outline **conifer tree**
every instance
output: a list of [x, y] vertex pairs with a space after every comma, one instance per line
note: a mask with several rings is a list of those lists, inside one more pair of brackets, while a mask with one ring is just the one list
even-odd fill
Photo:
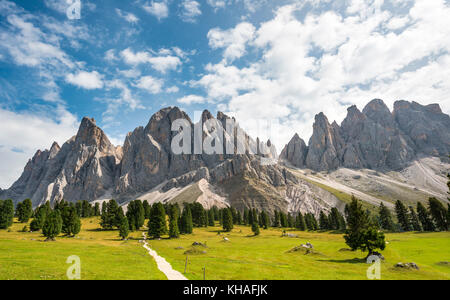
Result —
[[346, 205], [345, 210], [348, 228], [344, 237], [347, 245], [353, 250], [355, 250], [361, 247], [364, 232], [368, 229], [369, 225], [369, 218], [366, 212], [363, 210], [362, 205], [358, 199], [352, 196], [352, 202]]
[[150, 203], [146, 200], [143, 201], [143, 205], [144, 211], [145, 219], [149, 219], [151, 207], [149, 204]]
[[186, 205], [182, 213], [181, 220], [181, 226], [180, 230], [182, 234], [192, 234], [193, 230], [193, 226], [191, 210], [189, 205]]
[[430, 214], [423, 204], [420, 202], [418, 202], [417, 205], [417, 211], [418, 217], [424, 231], [428, 231], [432, 232], [436, 229], [434, 224], [431, 218]]
[[51, 212], [50, 213], [46, 219], [42, 229], [43, 234], [47, 239], [48, 240], [55, 240], [55, 237], [59, 235], [61, 233], [62, 227], [62, 221], [61, 216], [59, 210], [55, 210]]
[[429, 199], [429, 210], [431, 214], [431, 216], [436, 225], [437, 229], [441, 231], [446, 231], [447, 229], [447, 211], [440, 201], [433, 197]]
[[380, 204], [379, 213], [380, 225], [382, 229], [389, 231], [394, 231], [394, 222], [392, 221], [392, 217], [390, 212], [388, 208], [381, 202]]
[[76, 210], [76, 208], [72, 207], [65, 207], [61, 215], [62, 221], [62, 232], [68, 235], [69, 236], [74, 236], [80, 232], [81, 228], [81, 223], [80, 219]]
[[239, 211], [237, 211], [237, 225], [242, 225], [242, 219], [241, 212]]
[[232, 218], [231, 211], [229, 208], [225, 208], [224, 210], [223, 208], [223, 230], [226, 232], [230, 232], [233, 228], [233, 222]]
[[287, 218], [285, 213], [281, 212], [279, 212], [280, 224], [282, 228], [287, 228], [288, 226]]
[[96, 217], [100, 216], [101, 212], [100, 214], [100, 205], [97, 201], [94, 206], [94, 216], [96, 216]]
[[253, 211], [251, 208], [248, 212], [248, 221], [247, 225], [252, 226], [252, 225], [254, 221], [253, 215]]
[[323, 211], [320, 212], [319, 221], [319, 228], [322, 230], [328, 230], [329, 228], [329, 224], [328, 219], [326, 215]]
[[215, 225], [214, 218], [215, 220], [214, 213], [213, 209], [210, 209], [208, 212], [208, 226], [210, 226], [214, 227]]
[[403, 231], [411, 231], [412, 229], [412, 227], [409, 215], [407, 209], [404, 205], [400, 200], [397, 200], [395, 204], [395, 209], [397, 216], [398, 221]]
[[262, 211], [261, 214], [262, 225], [263, 229], [268, 229], [270, 225], [270, 219], [268, 214], [264, 211]]
[[422, 227], [420, 223], [419, 219], [415, 211], [412, 206], [409, 206], [410, 214], [410, 218], [412, 226], [414, 231], [422, 231]]
[[[103, 229], [111, 230], [114, 226], [118, 225], [117, 220], [121, 221], [122, 220], [117, 218], [117, 216], [119, 207], [118, 206], [117, 202], [113, 199], [112, 199], [105, 205], [104, 203], [102, 206], [102, 211], [101, 222], [100, 224]], [[123, 215], [123, 210], [122, 213]]]
[[288, 225], [289, 228], [293, 228], [295, 227], [294, 224], [295, 222], [291, 214], [289, 213], [287, 217], [287, 221]]
[[12, 199], [7, 199], [9, 200], [0, 200], [0, 229], [6, 229], [10, 227], [13, 223], [14, 213], [14, 205]]
[[179, 230], [178, 225], [179, 213], [179, 209], [177, 208], [178, 204], [174, 205], [171, 205], [169, 208], [169, 237], [172, 238], [179, 238], [180, 233]]
[[33, 213], [32, 207], [32, 203], [30, 199], [25, 199], [22, 203], [18, 203], [17, 208], [17, 216], [20, 223], [27, 223], [31, 217]]
[[249, 213], [247, 209], [248, 208], [244, 208], [243, 221], [243, 225], [247, 226], [249, 223]]
[[129, 226], [131, 231], [139, 230], [144, 224], [145, 222], [145, 210], [143, 205], [141, 201], [139, 200], [135, 200], [130, 202], [128, 206], [126, 215]]
[[301, 231], [305, 231], [306, 230], [306, 226], [304, 217], [302, 213], [300, 211], [297, 215], [296, 220], [296, 228]]
[[129, 228], [130, 227], [129, 224], [128, 219], [127, 217], [123, 217], [120, 222], [119, 227], [119, 235], [122, 239], [123, 240], [127, 239], [128, 236], [130, 231]]
[[255, 222], [253, 222], [252, 227], [252, 231], [256, 237], [257, 236], [260, 234], [260, 230], [258, 224]]
[[167, 233], [167, 229], [166, 218], [165, 210], [163, 204], [162, 204], [158, 202], [158, 203], [153, 204], [150, 215], [150, 219], [148, 225], [149, 230], [148, 231], [149, 236], [153, 238], [159, 238], [165, 234]]

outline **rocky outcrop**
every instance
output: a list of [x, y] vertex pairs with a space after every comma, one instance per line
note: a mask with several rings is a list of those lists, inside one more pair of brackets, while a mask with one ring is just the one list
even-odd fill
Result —
[[416, 152], [422, 154], [430, 156], [439, 156], [444, 157], [449, 155], [450, 151], [450, 117], [442, 112], [438, 104], [433, 104], [425, 106], [419, 104], [415, 102], [397, 101], [394, 105], [393, 117], [401, 130], [413, 141]]
[[[297, 134], [281, 153], [281, 159], [289, 162], [298, 168], [308, 168], [318, 171], [327, 171], [343, 167], [357, 169], [363, 168], [388, 171], [389, 170], [399, 170], [406, 167], [412, 162], [423, 156], [433, 156], [444, 157], [450, 153], [450, 133], [448, 129], [450, 125], [450, 117], [442, 112], [438, 104], [423, 106], [414, 102], [399, 101], [395, 103], [392, 114], [381, 99], [374, 99], [366, 105], [362, 112], [355, 106], [349, 107], [347, 115], [340, 126], [335, 122], [330, 125], [327, 119], [322, 113], [316, 116], [314, 126], [313, 134], [307, 147], [302, 145]], [[299, 148], [307, 150], [298, 151]]]
[[343, 146], [343, 142], [338, 127], [330, 125], [326, 116], [322, 113], [315, 116], [315, 122], [313, 126], [313, 134], [309, 141], [308, 150], [306, 158], [306, 166], [315, 170], [324, 170], [335, 169], [340, 166], [339, 154]]

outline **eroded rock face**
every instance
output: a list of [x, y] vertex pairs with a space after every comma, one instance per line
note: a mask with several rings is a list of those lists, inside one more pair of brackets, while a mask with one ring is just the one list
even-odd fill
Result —
[[42, 204], [47, 201], [51, 202], [66, 199], [70, 201], [96, 199], [113, 188], [118, 164], [121, 156], [116, 153], [117, 149], [112, 145], [107, 137], [101, 129], [97, 127], [94, 119], [84, 118], [81, 123], [78, 133], [68, 141], [60, 148], [58, 144], [54, 143], [50, 150], [38, 151], [26, 166], [22, 175], [13, 185], [10, 189], [3, 192], [2, 197], [12, 198], [16, 202], [21, 201], [26, 198], [30, 198], [35, 206]]
[[[321, 113], [315, 117], [314, 130], [308, 146], [297, 146], [300, 142], [298, 136], [295, 136], [283, 151], [281, 157], [295, 166], [308, 168], [318, 171], [327, 171], [342, 167], [358, 169], [363, 168], [382, 170], [397, 170], [405, 168], [413, 161], [422, 156], [434, 156], [445, 157], [450, 152], [450, 117], [442, 112], [438, 104], [423, 106], [414, 102], [399, 101], [395, 103], [393, 114], [381, 99], [374, 99], [366, 105], [362, 112], [355, 106], [349, 107], [347, 116], [340, 126], [335, 122], [330, 125], [326, 117]], [[302, 162], [305, 152], [297, 150], [306, 148], [306, 160], [302, 166]]]
[[438, 104], [433, 104], [425, 106], [419, 104], [415, 102], [397, 101], [394, 105], [393, 115], [400, 129], [412, 139], [417, 153], [434, 156], [447, 156], [450, 152], [450, 117], [442, 112]]
[[280, 154], [280, 158], [286, 160], [290, 162], [295, 166], [301, 168], [305, 167], [306, 154], [307, 156], [308, 149], [305, 143], [298, 135], [299, 134], [295, 134], [291, 141], [287, 144]]

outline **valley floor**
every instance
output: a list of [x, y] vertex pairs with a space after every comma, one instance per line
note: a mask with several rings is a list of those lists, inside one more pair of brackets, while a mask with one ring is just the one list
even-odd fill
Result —
[[[294, 238], [282, 237], [282, 229], [261, 230], [261, 236], [253, 237], [249, 227], [235, 226], [232, 232], [218, 234], [220, 227], [196, 228], [193, 235], [182, 236], [178, 239], [148, 240], [150, 247], [169, 262], [174, 269], [184, 274], [188, 279], [203, 279], [203, 268], [206, 268], [206, 280], [270, 279], [279, 280], [288, 279], [348, 279], [365, 280], [368, 265], [364, 263], [365, 254], [361, 252], [345, 251], [346, 246], [342, 235], [328, 232], [310, 232], [288, 231], [299, 236]], [[83, 219], [83, 229], [77, 238], [58, 237], [56, 242], [44, 242], [44, 237], [38, 233], [26, 233], [20, 232], [24, 224], [15, 223], [10, 231], [0, 230], [0, 279], [67, 279], [66, 272], [70, 264], [65, 263], [68, 256], [77, 255], [81, 260], [81, 279], [166, 279], [141, 242], [142, 232], [134, 232], [128, 241], [119, 240], [117, 231], [99, 231], [98, 218]], [[386, 259], [381, 266], [381, 279], [450, 279], [450, 233], [409, 233], [386, 234], [387, 248], [382, 253]], [[292, 248], [306, 242], [313, 244], [315, 253], [306, 255], [302, 252], [287, 253]], [[421, 270], [399, 270], [393, 267], [398, 262], [415, 262]], [[192, 247], [192, 242], [198, 242], [208, 245], [204, 247]], [[185, 274], [186, 251], [195, 252], [188, 255], [187, 270]], [[229, 242], [224, 241], [224, 237], [228, 238]]]

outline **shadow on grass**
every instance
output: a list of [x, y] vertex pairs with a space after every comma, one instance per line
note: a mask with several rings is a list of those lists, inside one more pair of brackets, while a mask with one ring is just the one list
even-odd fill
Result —
[[326, 260], [318, 260], [316, 261], [323, 262], [342, 263], [358, 264], [363, 263], [365, 264], [366, 262], [367, 261], [363, 258], [354, 258], [352, 259], [348, 259], [338, 260], [334, 259]]

